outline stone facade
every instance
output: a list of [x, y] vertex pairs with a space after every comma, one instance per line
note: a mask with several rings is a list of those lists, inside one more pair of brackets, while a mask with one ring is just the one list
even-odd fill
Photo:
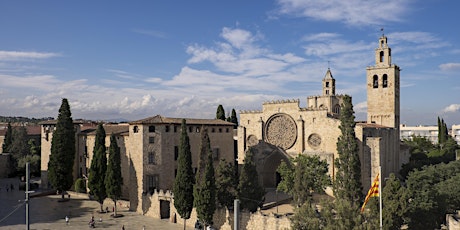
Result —
[[[246, 149], [261, 142], [266, 142], [279, 147], [289, 156], [294, 157], [299, 154], [318, 155], [329, 163], [329, 173], [333, 178], [335, 174], [334, 159], [338, 157], [336, 142], [341, 134], [339, 127], [340, 106], [343, 102], [343, 95], [335, 95], [335, 81], [329, 68], [322, 82], [323, 96], [311, 96], [307, 98], [307, 105], [304, 109], [299, 106], [299, 100], [286, 100], [267, 102], [263, 103], [261, 111], [240, 111], [240, 124], [238, 128], [238, 163], [242, 163]], [[408, 160], [408, 155], [401, 156], [400, 150], [399, 129], [400, 110], [399, 105], [399, 67], [391, 63], [391, 50], [388, 46], [386, 37], [381, 35], [378, 47], [375, 51], [376, 65], [367, 68], [367, 87], [368, 121], [364, 123], [357, 123], [355, 130], [356, 136], [359, 141], [363, 188], [366, 192], [381, 165], [383, 177], [387, 177], [390, 173], [399, 171], [400, 166]], [[270, 177], [276, 176], [276, 167], [272, 168]], [[281, 162], [270, 162], [273, 167]], [[263, 164], [257, 167], [265, 167]]]
[[[167, 190], [172, 189], [177, 167], [177, 156], [181, 132], [181, 118], [167, 118], [160, 115], [125, 124], [104, 124], [106, 135], [106, 147], [110, 146], [110, 134], [116, 135], [117, 143], [120, 148], [122, 175], [123, 179], [122, 194], [122, 199], [129, 200], [131, 210], [141, 213], [148, 213], [152, 203], [148, 197], [153, 192], [160, 189]], [[199, 151], [201, 143], [201, 132], [207, 128], [215, 161], [216, 168], [220, 159], [224, 159], [228, 162], [234, 162], [234, 144], [233, 123], [215, 119], [193, 119], [187, 118], [186, 120], [192, 155], [192, 165], [196, 170], [199, 157]], [[74, 122], [76, 131], [76, 151], [74, 169], [74, 178], [87, 178], [92, 158], [97, 124], [91, 123]], [[42, 122], [41, 159], [42, 185], [45, 189], [49, 187], [47, 172], [51, 146], [52, 135], [57, 121]], [[170, 207], [166, 202], [161, 204]]]

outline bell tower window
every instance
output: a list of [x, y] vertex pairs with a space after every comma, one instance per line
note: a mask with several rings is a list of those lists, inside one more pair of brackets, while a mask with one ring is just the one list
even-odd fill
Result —
[[378, 88], [378, 77], [379, 76], [375, 75], [373, 77], [373, 88]]
[[381, 87], [386, 88], [388, 87], [388, 78], [387, 74], [384, 74], [383, 77], [383, 86]]
[[384, 51], [380, 51], [380, 56], [379, 54], [380, 60], [380, 62], [384, 62]]

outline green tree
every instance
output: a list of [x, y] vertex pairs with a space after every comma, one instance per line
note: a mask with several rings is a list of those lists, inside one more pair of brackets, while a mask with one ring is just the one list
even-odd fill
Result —
[[86, 189], [85, 180], [81, 179], [83, 178], [78, 178], [75, 182], [75, 188], [74, 188], [77, 193], [86, 193]]
[[344, 97], [340, 115], [340, 126], [341, 134], [338, 139], [337, 146], [338, 158], [335, 159], [336, 172], [333, 186], [335, 195], [337, 199], [341, 199], [350, 202], [351, 207], [357, 207], [361, 201], [362, 197], [361, 171], [360, 164], [358, 142], [354, 130], [355, 126], [353, 106], [350, 97], [346, 94]]
[[39, 157], [41, 153], [41, 149], [40, 145], [37, 145], [35, 141], [35, 139], [29, 139], [28, 143], [29, 149], [29, 153], [32, 155], [39, 155]]
[[366, 223], [363, 215], [362, 215], [357, 207], [347, 200], [343, 199], [336, 199], [333, 201], [323, 200], [321, 212], [321, 219], [323, 222], [323, 229], [328, 230], [337, 230], [348, 229], [346, 230], [377, 229], [370, 226], [371, 224]]
[[240, 175], [238, 189], [238, 197], [241, 202], [241, 208], [249, 210], [251, 212], [256, 212], [257, 208], [262, 206], [264, 200], [265, 192], [263, 187], [259, 183], [258, 175], [257, 173], [256, 166], [253, 160], [253, 149], [251, 146], [246, 152], [243, 166]]
[[238, 121], [235, 109], [232, 109], [231, 114], [232, 115], [228, 117], [227, 120], [228, 121], [235, 124], [235, 127], [239, 126], [238, 125]]
[[232, 207], [237, 194], [237, 188], [238, 182], [235, 176], [235, 167], [231, 164], [233, 163], [227, 162], [223, 157], [219, 163], [216, 174], [216, 179], [217, 199], [219, 204], [225, 207]]
[[315, 207], [313, 207], [311, 203], [307, 202], [298, 207], [295, 207], [294, 212], [294, 214], [291, 219], [291, 228], [297, 230], [302, 230], [321, 229], [323, 226], [322, 220], [319, 218], [319, 214]]
[[48, 177], [51, 184], [54, 188], [61, 192], [62, 199], [64, 199], [65, 192], [73, 186], [73, 170], [75, 155], [75, 132], [69, 104], [67, 99], [64, 98], [60, 108], [55, 131], [53, 133], [53, 138], [51, 142], [51, 152], [48, 167]]
[[404, 223], [404, 216], [406, 215], [408, 198], [404, 187], [401, 186], [401, 183], [397, 177], [392, 173], [391, 173], [383, 189], [382, 193], [382, 202], [383, 206], [382, 210], [383, 224], [384, 228], [390, 230], [399, 230]]
[[89, 172], [88, 181], [88, 185], [91, 195], [93, 195], [94, 199], [99, 202], [100, 206], [100, 211], [103, 212], [103, 201], [107, 198], [107, 194], [105, 185], [104, 180], [106, 176], [107, 166], [107, 155], [105, 142], [106, 134], [103, 126], [100, 122], [96, 130], [95, 142], [93, 150], [93, 156]]
[[224, 121], [226, 120], [225, 115], [225, 111], [222, 105], [219, 105], [216, 112], [216, 119], [224, 120]]
[[31, 155], [31, 154], [20, 158], [18, 161], [18, 165], [17, 168], [20, 173], [21, 171], [21, 174], [25, 175], [26, 171], [26, 163], [28, 162], [30, 163], [29, 166], [30, 173], [33, 175], [40, 175], [40, 156], [38, 155]]
[[449, 138], [448, 131], [446, 124], [442, 118], [441, 120], [438, 116], [438, 143], [439, 143], [441, 150], [444, 144], [447, 140]]
[[194, 176], [192, 166], [192, 160], [190, 146], [190, 141], [187, 132], [186, 120], [182, 118], [180, 143], [179, 147], [177, 173], [174, 183], [173, 189], [174, 195], [174, 205], [178, 213], [184, 220], [184, 230], [186, 229], [186, 220], [190, 218], [190, 215], [193, 208], [193, 202], [194, 198], [193, 196]]
[[196, 178], [196, 183], [194, 189], [194, 205], [196, 209], [198, 219], [206, 226], [211, 224], [216, 207], [216, 190], [214, 170], [213, 161], [213, 156], [211, 148], [209, 136], [208, 135], [206, 129], [202, 130], [201, 146], [201, 150], [200, 152], [206, 156], [203, 162], [200, 162], [200, 166], [204, 163], [204, 170], [198, 170], [203, 172], [203, 174], [197, 173]]
[[13, 136], [11, 145], [9, 149], [10, 152], [17, 162], [20, 158], [24, 157], [29, 154], [29, 150], [30, 150], [27, 144], [29, 140], [27, 134], [27, 130], [25, 126], [19, 126], [13, 130]]
[[13, 130], [10, 122], [8, 122], [7, 129], [4, 138], [4, 143], [2, 145], [2, 149], [3, 153], [8, 153], [9, 151], [9, 149], [12, 143], [13, 134]]
[[435, 184], [436, 176], [432, 170], [426, 167], [422, 171], [416, 170], [410, 173], [406, 181], [406, 184], [409, 198], [408, 205], [408, 224], [410, 229], [434, 229], [440, 226], [440, 219], [441, 221], [439, 210], [442, 209], [441, 199], [438, 192], [432, 184]]
[[116, 136], [112, 132], [110, 139], [109, 153], [109, 157], [106, 175], [105, 180], [105, 184], [106, 190], [108, 197], [112, 199], [114, 203], [114, 216], [117, 216], [117, 202], [120, 198], [122, 193], [122, 188], [123, 180], [121, 170], [121, 160], [120, 149], [117, 143]]
[[306, 202], [311, 205], [311, 197], [313, 192], [320, 193], [324, 193], [324, 189], [331, 183], [330, 178], [328, 175], [328, 166], [327, 162], [322, 160], [317, 156], [312, 156], [300, 155], [293, 160], [293, 166], [289, 167], [284, 161], [277, 170], [281, 177], [281, 181], [278, 186], [278, 190], [280, 190], [287, 193], [293, 197], [293, 201], [296, 207], [301, 207]]

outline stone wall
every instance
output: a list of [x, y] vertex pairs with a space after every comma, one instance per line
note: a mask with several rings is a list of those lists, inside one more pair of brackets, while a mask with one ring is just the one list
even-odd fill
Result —
[[[154, 218], [161, 219], [167, 218], [172, 222], [182, 225], [184, 220], [178, 215], [174, 205], [174, 201], [173, 194], [169, 191], [161, 191], [155, 191], [152, 195], [148, 194], [143, 196], [144, 202], [151, 205], [143, 208], [147, 211], [141, 214]], [[263, 214], [259, 211], [252, 213], [242, 211], [239, 215], [240, 223], [240, 230], [263, 230], [268, 229], [279, 230], [290, 229], [290, 225], [291, 223], [289, 217], [285, 216], [278, 216], [274, 214], [267, 215]], [[214, 228], [222, 230], [232, 230], [234, 223], [234, 212], [227, 209], [217, 209], [213, 217]], [[190, 218], [186, 220], [186, 226], [193, 228], [197, 218], [196, 210], [194, 208]], [[164, 213], [164, 209], [169, 209], [169, 216], [165, 217]], [[165, 202], [169, 203], [169, 207], [162, 206], [161, 202]]]

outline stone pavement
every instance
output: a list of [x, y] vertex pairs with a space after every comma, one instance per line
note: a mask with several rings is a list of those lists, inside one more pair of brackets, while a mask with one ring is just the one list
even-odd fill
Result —
[[[71, 197], [70, 201], [62, 202], [58, 202], [60, 199], [60, 195], [50, 195], [48, 196], [31, 198], [29, 204], [29, 220], [31, 230], [71, 229], [89, 229], [88, 223], [93, 215], [96, 221], [96, 229], [121, 229], [123, 225], [125, 230], [142, 230], [145, 225], [145, 230], [166, 230], [183, 229], [183, 223], [173, 224], [166, 220], [161, 220], [150, 217], [143, 216], [137, 213], [129, 211], [126, 207], [118, 209], [119, 214], [125, 215], [119, 218], [114, 218], [110, 217], [110, 213], [98, 213], [100, 207], [98, 202], [89, 200], [90, 199], [79, 197]], [[15, 229], [26, 229], [25, 222], [25, 207], [24, 203], [25, 195], [24, 191], [18, 190], [19, 182], [18, 178], [0, 179], [0, 230]], [[14, 185], [14, 189], [7, 192], [5, 186]], [[66, 214], [70, 218], [69, 225], [66, 224], [65, 219]], [[17, 208], [18, 209], [9, 216], [8, 215]], [[112, 207], [113, 203], [105, 205]], [[102, 222], [99, 222], [99, 218], [102, 218]], [[186, 228], [189, 230], [193, 228]]]

